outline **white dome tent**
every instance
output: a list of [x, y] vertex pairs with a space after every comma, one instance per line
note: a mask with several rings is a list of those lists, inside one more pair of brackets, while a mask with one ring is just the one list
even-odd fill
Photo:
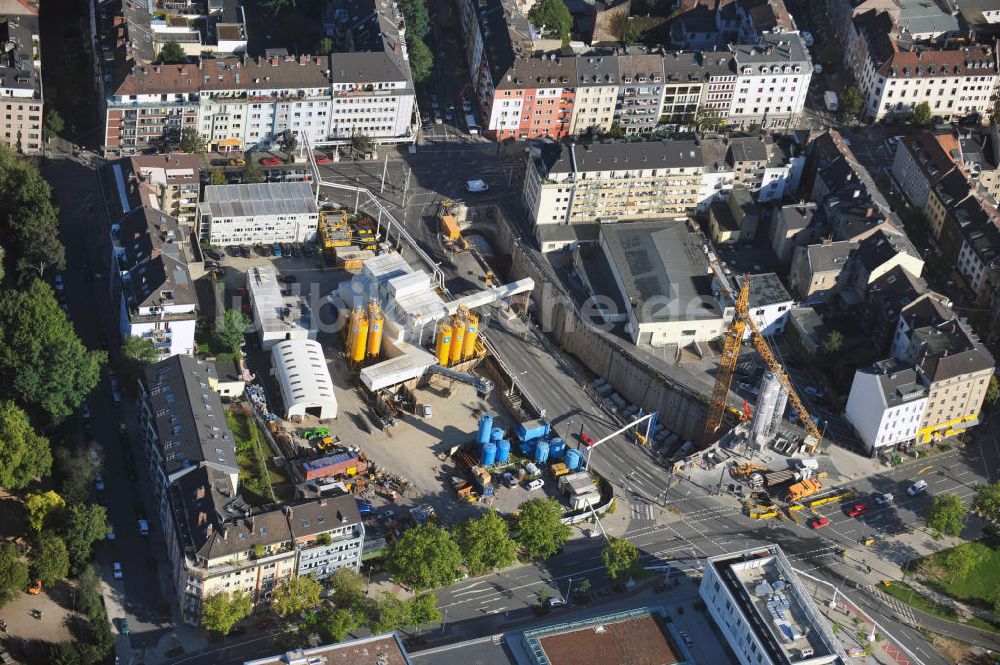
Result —
[[272, 356], [273, 373], [278, 381], [284, 405], [286, 419], [300, 418], [309, 415], [321, 420], [334, 419], [337, 415], [337, 403], [334, 393], [333, 384], [320, 343], [307, 339], [294, 339], [277, 343], [271, 348]]

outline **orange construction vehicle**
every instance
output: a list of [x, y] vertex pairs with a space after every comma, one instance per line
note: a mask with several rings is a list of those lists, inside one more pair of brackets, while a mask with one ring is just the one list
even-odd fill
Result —
[[811, 479], [805, 479], [789, 487], [786, 500], [791, 503], [816, 494], [823, 487], [818, 479], [809, 478]]
[[43, 587], [42, 583], [40, 579], [36, 579], [28, 586], [27, 592], [32, 595], [37, 595], [41, 592]]

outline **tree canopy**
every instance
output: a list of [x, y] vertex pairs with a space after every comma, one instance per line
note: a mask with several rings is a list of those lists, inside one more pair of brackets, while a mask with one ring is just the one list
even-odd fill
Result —
[[92, 504], [74, 504], [68, 508], [64, 530], [64, 538], [69, 556], [75, 570], [80, 570], [90, 561], [93, 544], [106, 537], [109, 531], [106, 511], [103, 506]]
[[25, 412], [11, 401], [0, 403], [0, 486], [9, 489], [22, 489], [35, 479], [49, 474], [52, 466], [52, 457], [48, 440], [34, 431]]
[[361, 575], [351, 568], [341, 567], [328, 577], [326, 581], [332, 592], [332, 598], [337, 607], [348, 608], [356, 607], [364, 595], [365, 580]]
[[203, 602], [201, 623], [205, 629], [227, 636], [236, 623], [250, 615], [252, 611], [252, 601], [250, 595], [241, 591], [221, 592], [210, 597]]
[[933, 121], [933, 116], [929, 104], [926, 102], [921, 102], [914, 107], [911, 117], [911, 121], [918, 126], [929, 126]]
[[207, 144], [205, 139], [196, 127], [184, 127], [180, 133], [179, 148], [182, 152], [200, 154], [207, 151]]
[[842, 333], [837, 330], [832, 330], [827, 334], [822, 343], [822, 350], [828, 354], [834, 354], [840, 351], [844, 343], [844, 339]]
[[244, 167], [241, 178], [243, 183], [253, 184], [254, 183], [259, 183], [264, 181], [264, 176], [260, 169], [252, 162], [248, 161]]
[[325, 617], [321, 624], [328, 634], [333, 642], [341, 642], [353, 631], [362, 626], [362, 618], [356, 611], [349, 609], [339, 608]]
[[20, 277], [25, 280], [26, 274], [40, 275], [51, 266], [61, 270], [65, 265], [65, 250], [59, 239], [59, 226], [58, 209], [53, 203], [51, 189], [34, 164], [20, 158], [8, 147], [0, 145], [0, 235]]
[[1000, 481], [985, 485], [981, 485], [976, 488], [973, 496], [972, 507], [974, 512], [983, 519], [994, 524], [1000, 524]]
[[244, 339], [245, 332], [251, 321], [243, 314], [238, 310], [232, 309], [227, 310], [219, 322], [217, 333], [220, 342], [235, 353], [239, 350], [240, 344]]
[[852, 85], [848, 87], [840, 97], [840, 109], [843, 117], [847, 119], [855, 119], [863, 106], [863, 98], [860, 91], [857, 86]]
[[425, 524], [407, 530], [400, 539], [390, 545], [384, 559], [388, 568], [397, 580], [411, 588], [422, 589], [437, 587], [452, 583], [456, 578], [462, 562], [460, 550], [449, 532], [432, 524]]
[[549, 35], [554, 36], [564, 41], [569, 38], [573, 20], [571, 15], [563, 0], [539, 0], [531, 8], [528, 13], [528, 19], [540, 30]]
[[552, 556], [565, 544], [571, 532], [571, 528], [561, 522], [562, 508], [556, 500], [551, 498], [541, 498], [527, 501], [521, 505], [518, 520], [518, 541], [528, 556], [534, 559], [543, 559]]
[[225, 172], [221, 171], [212, 171], [210, 178], [210, 185], [225, 185], [228, 181], [226, 177]]
[[182, 64], [187, 62], [187, 56], [180, 44], [175, 41], [168, 41], [162, 46], [158, 55], [158, 62], [164, 64]]
[[403, 14], [406, 22], [407, 36], [411, 36], [418, 41], [423, 41], [429, 32], [430, 26], [430, 18], [425, 3], [421, 0], [399, 0], [398, 7]]
[[62, 497], [69, 505], [84, 503], [88, 500], [95, 471], [93, 466], [85, 456], [76, 454], [64, 447], [58, 447], [55, 451], [55, 465], [61, 480], [59, 486]]
[[0, 545], [0, 605], [4, 604], [26, 589], [29, 583], [28, 567], [21, 559], [14, 545], [7, 543]]
[[416, 83], [421, 83], [429, 78], [433, 69], [433, 53], [422, 40], [407, 36], [407, 42], [410, 68], [413, 78]]
[[639, 556], [636, 546], [626, 539], [609, 538], [602, 552], [602, 559], [610, 577], [616, 581], [632, 572]]
[[279, 146], [281, 150], [287, 154], [293, 153], [298, 148], [298, 139], [296, 133], [291, 131], [284, 132], [279, 140]]
[[977, 544], [966, 542], [948, 550], [943, 556], [943, 562], [952, 581], [967, 578], [972, 571], [989, 557], [988, 550]]
[[272, 607], [280, 616], [285, 617], [299, 614], [320, 604], [323, 587], [321, 583], [309, 576], [297, 576], [289, 579], [275, 589], [272, 599]]
[[389, 592], [384, 592], [377, 605], [377, 619], [372, 631], [377, 634], [391, 631], [411, 625], [411, 608], [409, 603]]
[[54, 491], [50, 490], [42, 493], [29, 493], [25, 500], [25, 507], [28, 525], [31, 530], [36, 533], [53, 527], [54, 518], [59, 515], [66, 505], [64, 499]]
[[31, 554], [31, 565], [32, 577], [39, 579], [47, 587], [64, 578], [68, 575], [70, 562], [65, 542], [53, 532], [47, 532], [39, 535]]
[[36, 279], [25, 289], [7, 290], [0, 294], [0, 391], [3, 397], [15, 399], [28, 410], [38, 409], [55, 421], [65, 418], [81, 405], [85, 397], [97, 384], [101, 365], [106, 359], [106, 353], [87, 350], [76, 335], [75, 330], [58, 304], [49, 285]]
[[471, 518], [460, 524], [456, 530], [455, 537], [464, 558], [467, 567], [472, 574], [478, 574], [491, 569], [507, 567], [515, 562], [517, 557], [517, 545], [511, 537], [507, 521], [495, 511], [491, 510], [477, 518]]
[[934, 539], [939, 539], [946, 536], [958, 537], [964, 528], [966, 519], [966, 510], [959, 496], [953, 492], [933, 497], [931, 504], [925, 510], [924, 517]]

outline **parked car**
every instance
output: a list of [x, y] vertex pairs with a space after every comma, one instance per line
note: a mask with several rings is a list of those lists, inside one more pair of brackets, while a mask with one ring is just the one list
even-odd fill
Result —
[[149, 536], [149, 525], [147, 520], [143, 518], [139, 518], [137, 521], [139, 531], [141, 536]]
[[847, 515], [853, 518], [857, 518], [863, 515], [868, 511], [867, 506], [863, 503], [858, 502], [850, 505], [847, 509]]
[[122, 566], [120, 562], [113, 562], [113, 573], [114, 579], [119, 580], [123, 579], [123, 571]]
[[95, 489], [98, 491], [103, 491], [105, 488], [105, 483], [102, 474], [99, 473], [95, 475]]
[[432, 418], [432, 407], [428, 404], [422, 404], [420, 408], [421, 408], [421, 416], [426, 419]]
[[271, 156], [267, 156], [269, 157], [264, 157], [259, 160], [260, 164], [264, 166], [279, 166], [283, 163], [281, 159]]
[[808, 386], [804, 388], [804, 392], [811, 397], [818, 399], [822, 399], [826, 397], [824, 391], [812, 386]]
[[588, 447], [592, 446], [595, 442], [593, 438], [589, 434], [585, 433], [581, 433], [579, 436], [580, 440], [584, 445]]
[[875, 496], [875, 500], [878, 505], [884, 506], [892, 504], [894, 500], [893, 494], [889, 493], [884, 493]]
[[694, 641], [692, 637], [688, 633], [684, 631], [680, 631], [680, 634], [686, 646], [691, 647], [694, 645]]
[[433, 93], [430, 97], [432, 109], [436, 110], [440, 108], [440, 104], [438, 96]]
[[276, 280], [282, 283], [293, 283], [297, 282], [297, 277], [293, 275], [279, 275]]
[[526, 488], [528, 491], [532, 491], [540, 489], [544, 486], [544, 481], [541, 479], [536, 479], [527, 483]]
[[329, 156], [324, 153], [316, 152], [314, 155], [315, 162], [318, 164], [325, 164], [330, 163], [331, 159]]
[[928, 483], [924, 480], [919, 480], [908, 487], [907, 492], [910, 496], [914, 497], [927, 491]]
[[473, 107], [472, 103], [466, 99], [462, 99], [462, 109], [464, 113], [472, 113]]
[[272, 244], [273, 255], [276, 257], [281, 257], [283, 256], [281, 244], [277, 243]]
[[466, 188], [469, 193], [481, 193], [489, 191], [489, 186], [482, 179], [466, 180]]
[[505, 472], [502, 474], [502, 478], [505, 484], [508, 488], [512, 488], [516, 486], [517, 482], [513, 475], [509, 472]]
[[800, 34], [806, 46], [810, 48], [814, 45], [815, 41], [811, 33], [807, 31], [802, 31]]
[[453, 122], [455, 118], [454, 114], [455, 110], [454, 106], [449, 106], [444, 113], [445, 120], [448, 122]]
[[364, 500], [357, 500], [358, 511], [361, 516], [374, 515], [376, 511], [375, 507], [370, 501]]
[[565, 606], [566, 602], [563, 598], [559, 597], [549, 597], [546, 602], [547, 607], [552, 608]]
[[122, 617], [117, 619], [117, 627], [120, 634], [125, 635], [130, 634], [130, 627], [128, 622], [126, 618]]
[[829, 526], [830, 522], [829, 518], [821, 517], [814, 517], [808, 523], [810, 528], [814, 529], [818, 529], [823, 528]]

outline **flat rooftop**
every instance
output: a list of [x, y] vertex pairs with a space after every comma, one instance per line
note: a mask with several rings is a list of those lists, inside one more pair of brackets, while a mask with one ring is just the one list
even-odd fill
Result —
[[624, 289], [624, 295], [635, 311], [636, 318], [642, 323], [681, 320], [719, 318], [721, 314], [712, 292], [712, 274], [700, 245], [688, 230], [684, 221], [646, 221], [648, 222], [607, 224], [601, 227], [601, 244]]
[[660, 614], [648, 607], [525, 631], [522, 641], [532, 665], [671, 665], [685, 662], [685, 658], [673, 639]]
[[207, 209], [214, 218], [246, 217], [303, 214], [319, 214], [311, 184], [304, 182], [289, 182], [287, 183], [260, 183], [229, 185], [210, 185], [205, 187], [202, 208], [203, 212]]
[[709, 558], [708, 563], [714, 567], [762, 643], [772, 663], [789, 665], [802, 660], [801, 652], [811, 650], [813, 655], [807, 660], [825, 658], [830, 660], [820, 662], [835, 662], [839, 655], [833, 634], [808, 595], [801, 586], [790, 564], [777, 545]]
[[395, 633], [386, 633], [336, 644], [326, 645], [245, 661], [244, 665], [360, 665], [364, 664], [397, 665], [413, 665], [402, 643]]
[[252, 295], [252, 300], [260, 329], [263, 333], [287, 333], [298, 331], [309, 333], [315, 330], [306, 300], [302, 296], [290, 291], [283, 291], [272, 268], [266, 267], [252, 267], [247, 272], [247, 286]]

